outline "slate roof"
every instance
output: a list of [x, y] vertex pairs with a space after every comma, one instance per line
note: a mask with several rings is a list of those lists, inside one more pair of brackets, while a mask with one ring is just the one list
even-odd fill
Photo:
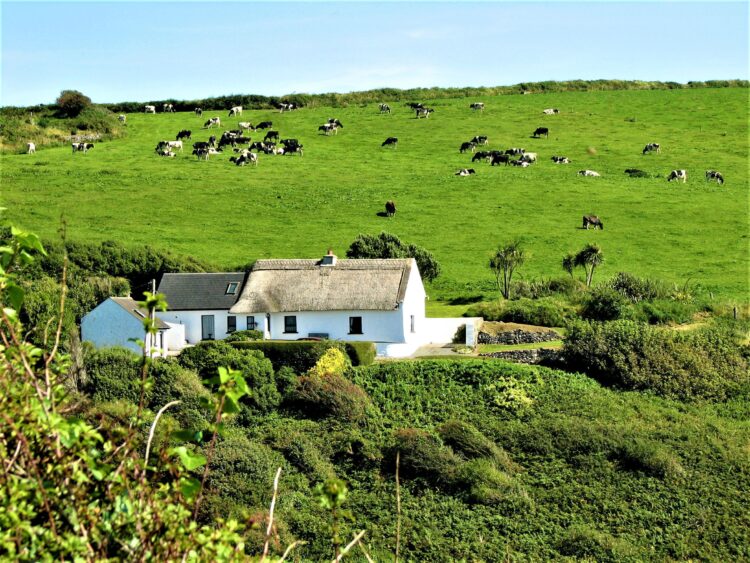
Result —
[[[146, 308], [140, 307], [136, 301], [129, 297], [112, 297], [111, 299], [131, 315], [141, 321], [145, 319], [148, 314]], [[155, 320], [156, 325], [158, 329], [169, 329], [170, 327], [168, 324], [157, 317]]]
[[321, 265], [321, 260], [258, 260], [251, 271], [237, 303], [229, 311], [234, 314], [304, 311], [379, 310], [394, 310], [404, 299], [411, 268], [416, 266], [414, 259], [367, 259], [337, 260], [335, 265]]
[[[243, 282], [246, 276], [246, 272], [223, 272], [221, 273], [165, 273], [162, 278], [157, 291], [165, 294], [168, 305], [168, 310], [228, 310], [234, 304], [242, 289]], [[227, 289], [230, 283], [238, 283], [236, 293], [227, 295]]]

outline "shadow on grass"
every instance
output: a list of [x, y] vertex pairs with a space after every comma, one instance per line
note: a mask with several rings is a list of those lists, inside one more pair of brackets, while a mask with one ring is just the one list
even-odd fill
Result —
[[465, 296], [459, 297], [451, 299], [446, 302], [451, 305], [461, 305], [470, 304], [482, 301], [484, 298], [484, 296], [480, 294], [481, 295]]

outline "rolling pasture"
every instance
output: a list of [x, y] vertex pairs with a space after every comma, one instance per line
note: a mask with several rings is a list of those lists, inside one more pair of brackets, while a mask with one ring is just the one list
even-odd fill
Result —
[[[312, 107], [281, 114], [271, 110], [245, 111], [243, 116], [228, 119], [226, 111], [205, 111], [202, 118], [190, 113], [128, 115], [126, 137], [97, 145], [87, 154], [71, 154], [71, 147], [37, 148], [36, 155], [1, 155], [1, 201], [11, 222], [51, 239], [56, 236], [62, 214], [67, 221], [69, 239], [87, 241], [116, 240], [128, 245], [146, 244], [203, 259], [224, 269], [260, 258], [320, 257], [330, 246], [340, 257], [357, 234], [389, 231], [434, 253], [444, 271], [428, 290], [434, 299], [491, 293], [495, 284], [486, 262], [498, 244], [520, 237], [530, 256], [518, 275], [523, 279], [566, 275], [560, 265], [563, 255], [596, 241], [606, 257], [594, 280], [595, 284], [620, 270], [677, 283], [701, 284], [723, 299], [748, 300], [748, 91], [744, 88], [560, 93], [421, 101], [436, 111], [427, 119], [419, 119], [402, 103], [392, 102], [392, 114], [379, 114], [377, 104], [340, 108]], [[247, 121], [254, 123], [269, 119], [284, 138], [297, 138], [304, 146], [304, 157], [259, 155], [259, 166], [237, 167], [228, 162], [230, 149], [206, 162], [191, 156], [191, 144]], [[489, 136], [488, 150], [521, 147], [539, 154], [538, 163], [526, 169], [471, 162], [471, 153], [459, 154], [459, 145], [477, 135]], [[158, 157], [153, 150], [159, 140], [173, 139], [180, 129], [192, 129], [193, 138], [175, 159]], [[580, 227], [582, 214], [598, 214], [606, 229], [587, 232]], [[317, 127], [333, 116], [345, 125], [336, 135], [324, 136]], [[706, 169], [721, 170], [727, 182], [722, 186], [703, 180]], [[688, 169], [687, 184], [665, 181], [671, 169]], [[210, 116], [221, 116], [223, 129], [203, 130], [201, 125]], [[399, 208], [393, 219], [378, 215], [392, 198]], [[630, 178], [622, 171], [635, 167], [654, 175], [649, 178]], [[641, 155], [645, 143], [661, 143], [661, 154]], [[550, 128], [549, 138], [532, 139], [531, 134], [539, 125]], [[553, 165], [551, 155], [566, 155], [573, 164]], [[379, 146], [389, 136], [399, 137], [397, 149]], [[457, 177], [454, 172], [465, 167], [477, 169], [475, 176]], [[577, 177], [580, 169], [598, 170], [600, 178]], [[484, 101], [485, 112], [470, 111], [470, 102]], [[560, 108], [560, 115], [542, 115], [547, 107]], [[253, 140], [261, 140], [264, 132], [249, 133]]]

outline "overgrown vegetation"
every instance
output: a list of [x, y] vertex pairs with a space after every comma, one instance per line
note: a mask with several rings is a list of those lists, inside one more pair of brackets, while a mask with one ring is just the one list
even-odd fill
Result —
[[364, 258], [375, 259], [415, 258], [422, 279], [429, 282], [433, 280], [439, 276], [441, 269], [440, 265], [429, 251], [415, 244], [402, 242], [397, 236], [386, 232], [382, 232], [378, 235], [360, 234], [350, 245], [346, 253], [347, 258], [356, 259]]

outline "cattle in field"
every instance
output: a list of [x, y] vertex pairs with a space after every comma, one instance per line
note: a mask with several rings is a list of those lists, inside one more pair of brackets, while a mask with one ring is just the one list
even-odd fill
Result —
[[415, 116], [417, 119], [422, 118], [428, 118], [430, 114], [434, 112], [434, 110], [430, 108], [422, 107], [423, 108], [418, 108], [414, 111], [416, 111], [416, 116]]
[[481, 145], [486, 146], [488, 143], [488, 137], [483, 135], [477, 135], [472, 138], [470, 142], [476, 143], [477, 145]]
[[597, 227], [603, 231], [603, 223], [598, 216], [594, 215], [584, 215], [582, 219], [582, 228], [588, 230], [590, 226], [596, 229]]
[[563, 156], [552, 156], [551, 159], [555, 164], [570, 164], [571, 162], [567, 157]]
[[598, 172], [590, 170], [579, 170], [577, 174], [581, 176], [588, 177], [599, 177], [600, 175]]
[[282, 139], [278, 142], [288, 148], [300, 145], [299, 140], [294, 138], [291, 138], [287, 139]]
[[272, 127], [273, 125], [271, 121], [264, 121], [255, 126], [256, 130], [262, 130], [267, 129]]
[[511, 160], [510, 163], [511, 165], [519, 167], [527, 167], [531, 164], [529, 162], [519, 159], [515, 159], [517, 160]]
[[386, 216], [391, 217], [395, 216], [396, 210], [396, 206], [394, 201], [390, 200], [385, 203]]
[[198, 107], [197, 106], [194, 110], [195, 115], [198, 116], [202, 116], [203, 112], [202, 108]]
[[200, 148], [195, 148], [192, 152], [192, 154], [196, 156], [199, 161], [201, 159], [208, 160], [209, 156], [209, 150], [212, 150], [207, 147], [202, 147]]
[[658, 143], [648, 143], [644, 148], [641, 155], [645, 155], [652, 152], [660, 153], [660, 144]]
[[475, 162], [481, 160], [486, 160], [490, 158], [492, 153], [488, 151], [477, 151], [472, 158], [472, 162]]
[[144, 108], [144, 113], [150, 113], [155, 114], [156, 112], [156, 107], [153, 105], [145, 105]]
[[170, 149], [177, 149], [180, 151], [184, 150], [183, 149], [183, 142], [181, 140], [177, 140], [173, 141], [168, 141], [166, 146]]
[[344, 128], [343, 124], [341, 123], [339, 119], [335, 118], [329, 118], [328, 122], [327, 123], [339, 128]]
[[183, 149], [183, 144], [181, 140], [173, 141], [163, 140], [158, 142], [155, 148], [155, 152], [159, 153], [164, 150], [179, 149], [181, 152]]
[[173, 158], [177, 155], [176, 154], [168, 148], [163, 148], [159, 150], [158, 149], [157, 154], [160, 156], [165, 157], [169, 157]]
[[683, 183], [686, 183], [687, 179], [687, 171], [683, 169], [679, 170], [672, 170], [668, 176], [666, 180], [670, 182], [673, 180], [682, 180]]
[[265, 134], [264, 138], [264, 142], [269, 140], [274, 139], [278, 142], [279, 136], [279, 132], [274, 130], [270, 130]]
[[466, 176], [473, 175], [476, 173], [474, 169], [473, 168], [469, 168], [469, 169], [464, 168], [459, 170], [455, 173], [455, 175], [460, 176]]
[[543, 110], [543, 114], [548, 115], [552, 115], [557, 114], [559, 113], [559, 109], [555, 108], [548, 108]]
[[472, 142], [465, 142], [461, 144], [459, 151], [460, 153], [464, 153], [469, 150], [473, 153], [476, 147], [476, 143]]
[[493, 154], [490, 159], [490, 164], [493, 166], [501, 164], [505, 164], [506, 166], [510, 164], [510, 156], [503, 154]]
[[248, 150], [264, 151], [265, 147], [265, 143], [258, 141], [250, 143]]
[[82, 152], [86, 154], [88, 150], [92, 149], [95, 145], [91, 143], [81, 142], [73, 142], [72, 145], [72, 151], [74, 155], [77, 152]]
[[123, 114], [119, 114], [121, 115], [118, 115], [118, 121], [124, 124], [126, 123], [127, 117], [127, 116]]
[[535, 138], [539, 138], [543, 134], [547, 139], [549, 134], [549, 129], [545, 127], [538, 127], [534, 132], [532, 136]]
[[632, 178], [646, 178], [650, 176], [647, 172], [637, 169], [627, 169], [623, 172], [627, 174]]
[[31, 142], [27, 142], [27, 154], [34, 154], [36, 151], [35, 143]]
[[331, 133], [336, 134], [338, 129], [336, 125], [331, 123], [326, 123], [318, 127], [318, 131], [322, 131], [326, 136], [330, 135]]
[[209, 142], [199, 141], [200, 142], [196, 142], [192, 145], [195, 150], [204, 149], [208, 150], [207, 149], [211, 147], [211, 145]]
[[303, 145], [293, 145], [295, 146], [286, 147], [284, 153], [282, 154], [286, 155], [290, 155], [297, 154], [301, 157], [303, 156]]
[[229, 161], [233, 163], [238, 166], [243, 166], [250, 163], [256, 166], [258, 165], [258, 155], [248, 151], [244, 151], [240, 156], [234, 157], [230, 157]]
[[185, 139], [190, 140], [192, 134], [191, 130], [181, 130], [176, 136], [176, 140], [180, 141], [181, 140]]
[[381, 147], [388, 146], [392, 146], [397, 149], [398, 139], [399, 138], [393, 137], [388, 137], [381, 145]]
[[390, 114], [391, 112], [391, 107], [387, 104], [383, 103], [379, 103], [379, 111], [381, 114], [386, 113]]
[[505, 151], [505, 155], [506, 154], [513, 156], [522, 155], [526, 152], [524, 148], [510, 148]]
[[413, 110], [422, 109], [425, 107], [422, 103], [410, 102], [409, 102], [405, 104], [405, 105]]
[[244, 131], [245, 130], [249, 130], [254, 131], [255, 127], [249, 122], [239, 122], [238, 125], [239, 128]]
[[485, 106], [484, 107], [484, 103], [479, 102], [475, 102], [475, 103], [470, 104], [470, 109], [471, 109], [475, 111], [483, 111]]
[[242, 115], [243, 111], [243, 107], [241, 106], [235, 106], [230, 108], [228, 116], [231, 117], [239, 115]]
[[174, 113], [175, 111], [174, 107], [172, 103], [164, 103], [163, 106], [163, 112], [166, 113]]
[[216, 142], [217, 140], [215, 135], [211, 135], [208, 142], [210, 146], [211, 147], [215, 148], [216, 146]]
[[530, 164], [536, 163], [537, 159], [537, 153], [529, 152], [528, 152], [521, 155], [520, 159], [522, 162], [526, 162]]
[[204, 124], [204, 128], [210, 128], [214, 126], [218, 127], [217, 128], [221, 126], [221, 122], [220, 117], [212, 117], [207, 120]]
[[723, 185], [724, 181], [724, 177], [720, 172], [713, 170], [708, 170], [705, 174], [706, 183], [711, 180], [715, 180], [719, 185]]

